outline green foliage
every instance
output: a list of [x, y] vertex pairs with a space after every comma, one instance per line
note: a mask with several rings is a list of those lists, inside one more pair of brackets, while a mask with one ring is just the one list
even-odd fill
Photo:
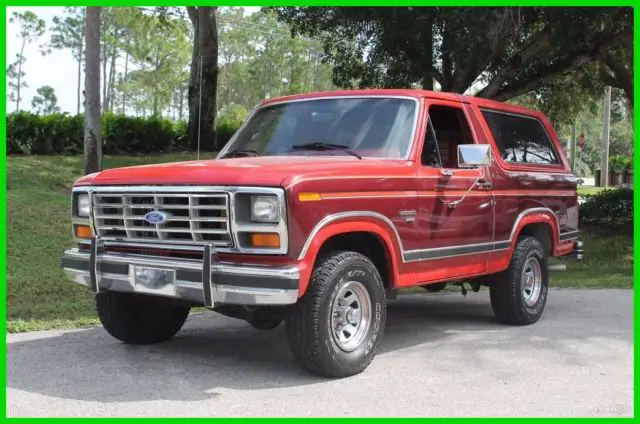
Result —
[[242, 124], [248, 116], [248, 111], [243, 106], [231, 103], [224, 106], [217, 115], [217, 130], [218, 138], [227, 142]]
[[84, 18], [82, 8], [78, 7], [64, 7], [66, 17], [54, 16], [51, 31], [50, 47], [57, 49], [70, 49], [75, 60], [82, 60], [82, 52], [84, 41]]
[[[7, 154], [22, 154], [49, 155], [53, 154], [72, 155], [82, 154], [84, 145], [83, 115], [72, 116], [67, 114], [54, 113], [50, 115], [38, 115], [22, 111], [21, 112], [7, 115]], [[102, 118], [102, 129], [103, 151], [108, 155], [141, 154], [153, 154], [188, 150], [187, 125], [183, 120], [175, 122], [157, 117], [131, 117], [105, 113]], [[246, 111], [238, 106], [230, 107], [217, 125], [222, 147], [242, 123], [242, 116], [246, 116]]]
[[[596, 97], [595, 108], [583, 108], [570, 122], [552, 121], [559, 136], [568, 151], [569, 147], [568, 141], [571, 140], [573, 123], [576, 125], [576, 137], [583, 133], [585, 137], [585, 147], [582, 151], [577, 147], [578, 171], [590, 169], [589, 173], [578, 174], [583, 177], [593, 175], [593, 170], [600, 169], [603, 146], [604, 103], [601, 95]], [[612, 89], [611, 120], [609, 139], [609, 151], [610, 157], [619, 155], [626, 156], [633, 156], [633, 145], [634, 135], [632, 118], [633, 114], [627, 104], [622, 90]], [[601, 90], [598, 94], [604, 94]]]
[[26, 74], [22, 69], [27, 59], [22, 55], [16, 53], [16, 59], [14, 63], [9, 64], [6, 70], [8, 91], [8, 100], [12, 102], [16, 102], [16, 108], [19, 108], [19, 103], [22, 99], [20, 93], [20, 89], [28, 87], [27, 83], [23, 80]]
[[444, 91], [465, 92], [475, 84], [484, 85], [476, 95], [504, 101], [530, 92], [571, 75], [575, 82], [586, 72], [585, 66], [598, 61], [601, 54], [611, 50], [632, 37], [632, 8], [467, 7], [276, 7], [279, 18], [292, 26], [294, 33], [322, 37], [326, 55], [334, 64], [334, 82], [343, 87], [351, 87], [354, 83], [361, 87], [430, 87], [434, 78]]
[[585, 195], [585, 201], [580, 207], [579, 215], [582, 222], [606, 225], [632, 225], [633, 221], [633, 189], [624, 187], [613, 189], [605, 189], [596, 194], [591, 194]]
[[36, 14], [30, 11], [26, 11], [22, 13], [14, 12], [9, 20], [10, 23], [18, 23], [20, 30], [18, 36], [23, 42], [30, 43], [37, 41], [44, 33], [46, 26], [45, 21], [38, 18]]
[[21, 112], [7, 115], [7, 154], [77, 154], [83, 152], [83, 117], [79, 115], [74, 117], [64, 114], [54, 114], [42, 116], [22, 111]]
[[[16, 105], [16, 111], [19, 111], [22, 98], [20, 94], [21, 89], [28, 86], [24, 81], [25, 73], [22, 69], [26, 60], [24, 53], [25, 46], [37, 41], [44, 33], [46, 26], [44, 20], [38, 18], [37, 15], [30, 11], [26, 11], [22, 13], [13, 12], [9, 19], [9, 23], [17, 23], [20, 28], [18, 35], [21, 45], [20, 52], [16, 54], [16, 61], [8, 67], [6, 71], [8, 81], [8, 97], [10, 101], [15, 101]], [[41, 46], [41, 53], [45, 54], [45, 49]]]
[[50, 86], [42, 86], [36, 90], [36, 94], [33, 98], [31, 104], [34, 109], [35, 109], [37, 114], [51, 114], [60, 112], [60, 108], [57, 104], [58, 99], [55, 94], [55, 90]]
[[609, 164], [612, 170], [619, 172], [628, 170], [632, 168], [633, 164], [632, 156], [620, 155], [609, 156]]
[[331, 65], [323, 61], [324, 54], [321, 41], [317, 38], [301, 37], [291, 38], [291, 26], [278, 20], [276, 14], [270, 10], [246, 16], [242, 8], [233, 8], [221, 8], [218, 19], [219, 35], [220, 72], [218, 79], [218, 104], [236, 103], [250, 109], [263, 99], [304, 92], [329, 90], [334, 88], [331, 72]]
[[141, 117], [130, 117], [119, 115], [108, 114], [103, 117], [103, 148], [106, 154], [155, 153], [163, 153], [178, 150], [184, 147], [177, 144], [177, 140], [181, 139], [174, 124], [170, 121], [156, 117], [145, 118]]
[[174, 93], [178, 89], [184, 90], [187, 69], [190, 59], [190, 49], [189, 28], [186, 21], [174, 19], [167, 21], [162, 21], [157, 17], [146, 14], [135, 8], [118, 9], [114, 18], [116, 23], [126, 35], [125, 39], [119, 41], [135, 70], [123, 75], [117, 88], [123, 91], [122, 95], [130, 94], [128, 103], [135, 109], [149, 111], [151, 115], [160, 116], [161, 112], [170, 106]]

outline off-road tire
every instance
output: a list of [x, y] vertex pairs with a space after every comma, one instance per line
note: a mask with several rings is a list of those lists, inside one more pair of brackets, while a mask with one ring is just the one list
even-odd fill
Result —
[[[307, 291], [294, 307], [285, 320], [289, 346], [295, 361], [302, 367], [311, 373], [319, 376], [333, 378], [342, 378], [360, 373], [369, 366], [375, 356], [379, 340], [383, 334], [386, 321], [386, 301], [384, 285], [379, 273], [374, 264], [365, 256], [359, 253], [348, 251], [332, 252], [319, 260], [313, 272]], [[353, 351], [345, 351], [337, 344], [333, 334], [332, 318], [332, 307], [340, 291], [348, 281], [356, 281], [364, 287], [369, 297], [369, 305], [371, 313], [371, 321], [362, 341]]]
[[[537, 322], [543, 313], [547, 300], [549, 276], [547, 255], [543, 246], [539, 240], [530, 236], [522, 236], [518, 240], [508, 269], [496, 275], [490, 283], [490, 296], [492, 308], [495, 316], [500, 322], [510, 325], [528, 325]], [[523, 276], [524, 268], [531, 257], [537, 260], [540, 268], [541, 286], [538, 297], [534, 304], [530, 306], [525, 303], [525, 297], [523, 291], [525, 282]]]
[[128, 344], [141, 345], [159, 343], [169, 340], [181, 329], [189, 315], [190, 307], [182, 304], [178, 304], [172, 299], [154, 296], [120, 292], [107, 291], [96, 294], [96, 305], [99, 318], [105, 330], [113, 337]]

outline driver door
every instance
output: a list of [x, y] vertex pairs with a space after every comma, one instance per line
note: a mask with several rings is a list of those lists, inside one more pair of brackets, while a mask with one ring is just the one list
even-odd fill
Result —
[[458, 168], [457, 150], [459, 144], [473, 144], [477, 142], [462, 105], [455, 102], [443, 101], [430, 101], [426, 110], [428, 122], [417, 181], [418, 205], [416, 221], [417, 233], [413, 248], [408, 259], [417, 261], [427, 270], [437, 270], [437, 278], [445, 279], [486, 272], [490, 253], [493, 249], [495, 204], [491, 186], [490, 168], [468, 169]]

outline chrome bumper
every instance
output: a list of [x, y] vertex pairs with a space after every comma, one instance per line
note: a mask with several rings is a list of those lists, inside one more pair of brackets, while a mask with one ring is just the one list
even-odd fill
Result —
[[[89, 252], [73, 249], [65, 250], [60, 265], [71, 280], [88, 287], [94, 294], [106, 290], [125, 292], [133, 292], [184, 299], [212, 308], [221, 304], [254, 305], [284, 305], [296, 303], [298, 297], [299, 271], [297, 267], [277, 267], [231, 264], [219, 262], [212, 246], [205, 246], [202, 260], [197, 260], [102, 252], [100, 240], [93, 238]], [[149, 284], [141, 284], [135, 275], [137, 267], [144, 267], [153, 270], [165, 271], [172, 277], [170, 281], [153, 281]]]

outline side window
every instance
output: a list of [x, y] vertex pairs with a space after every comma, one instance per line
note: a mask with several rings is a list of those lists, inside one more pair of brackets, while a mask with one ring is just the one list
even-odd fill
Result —
[[488, 124], [501, 156], [504, 161], [510, 163], [545, 165], [552, 165], [560, 163], [557, 153], [543, 125], [535, 118], [482, 110], [483, 115]]
[[473, 140], [467, 120], [462, 110], [454, 107], [436, 106], [430, 106], [428, 113], [428, 122], [422, 154], [422, 164], [426, 166], [452, 168], [457, 168], [457, 146], [461, 144], [472, 144]]

